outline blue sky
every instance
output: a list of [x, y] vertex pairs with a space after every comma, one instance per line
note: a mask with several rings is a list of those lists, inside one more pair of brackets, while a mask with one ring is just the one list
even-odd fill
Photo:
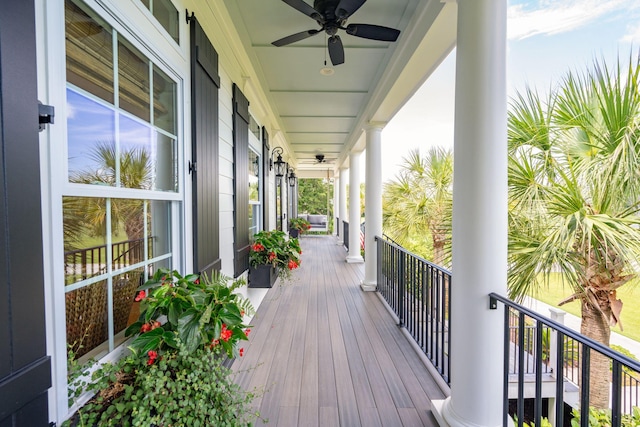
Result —
[[[583, 70], [596, 59], [604, 59], [610, 63], [619, 55], [627, 59], [632, 50], [636, 56], [640, 45], [640, 0], [510, 0], [508, 12], [508, 45], [507, 49], [508, 85], [509, 97], [529, 85], [544, 93], [569, 70]], [[419, 147], [424, 154], [430, 146], [453, 147], [453, 131], [455, 50], [443, 63], [383, 131], [383, 181], [393, 179], [404, 156], [410, 149]]]

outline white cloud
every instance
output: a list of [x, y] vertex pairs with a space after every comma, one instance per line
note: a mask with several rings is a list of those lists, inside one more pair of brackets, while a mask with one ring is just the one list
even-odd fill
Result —
[[633, 44], [635, 45], [640, 43], [640, 24], [639, 24], [635, 26], [631, 25], [628, 26], [626, 34], [621, 38], [621, 42]]
[[508, 14], [508, 39], [522, 39], [541, 34], [556, 34], [571, 31], [584, 26], [593, 21], [609, 13], [628, 7], [630, 0], [611, 0], [607, 1], [595, 0], [566, 0], [558, 1], [541, 0], [533, 7], [520, 4], [509, 7]]

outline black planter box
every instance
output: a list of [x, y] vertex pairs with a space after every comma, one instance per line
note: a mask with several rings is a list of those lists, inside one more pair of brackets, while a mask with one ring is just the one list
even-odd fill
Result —
[[290, 228], [289, 231], [290, 237], [294, 238], [298, 238], [299, 236], [299, 230], [294, 228]]
[[275, 282], [277, 278], [277, 272], [275, 268], [271, 265], [261, 265], [256, 267], [250, 266], [249, 271], [249, 282], [248, 286], [252, 288], [271, 288]]

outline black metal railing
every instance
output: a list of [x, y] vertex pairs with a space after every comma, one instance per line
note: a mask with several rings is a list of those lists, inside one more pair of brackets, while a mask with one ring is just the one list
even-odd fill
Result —
[[400, 325], [406, 329], [429, 359], [446, 383], [450, 383], [451, 376], [449, 359], [450, 353], [449, 326], [451, 273], [446, 270], [415, 255], [395, 244], [376, 236], [378, 256], [378, 270], [377, 274], [378, 290], [398, 317]]
[[343, 221], [343, 243], [347, 250], [349, 250], [349, 224], [347, 221]]
[[[65, 272], [65, 284], [71, 284], [106, 272], [108, 245], [95, 246], [64, 252]], [[144, 259], [144, 238], [115, 243], [111, 245], [111, 249], [112, 269], [115, 270], [126, 267], [141, 261]], [[153, 237], [149, 237], [148, 248], [150, 253], [152, 249], [152, 243]], [[148, 257], [152, 257], [151, 252]]]
[[[502, 296], [492, 293], [489, 302], [491, 309], [498, 309], [498, 302], [504, 303], [505, 329], [505, 341], [504, 356], [505, 372], [508, 372], [513, 356], [517, 361], [517, 365], [524, 367], [526, 358], [532, 356], [534, 361], [535, 391], [533, 421], [537, 426], [541, 425], [543, 409], [542, 388], [542, 380], [544, 357], [543, 332], [548, 329], [554, 336], [549, 345], [549, 350], [563, 357], [556, 357], [551, 367], [554, 372], [562, 372], [562, 375], [555, 375], [555, 408], [549, 408], [549, 412], [555, 412], [555, 426], [565, 426], [565, 395], [568, 367], [577, 372], [573, 378], [590, 378], [591, 360], [598, 354], [610, 360], [611, 366], [611, 427], [620, 427], [623, 415], [631, 412], [633, 407], [638, 407], [638, 381], [632, 373], [640, 372], [640, 363], [576, 332], [553, 320], [549, 319]], [[589, 427], [589, 394], [590, 381], [578, 381], [579, 398], [580, 427]], [[516, 413], [519, 427], [524, 425], [525, 415], [524, 393], [525, 369], [517, 369], [517, 386]], [[503, 425], [507, 426], [509, 403], [509, 375], [504, 376], [504, 414]], [[527, 325], [534, 325], [534, 344], [527, 346]], [[517, 320], [517, 345], [512, 345], [514, 315]], [[565, 351], [566, 345], [572, 348], [570, 352]], [[574, 343], [578, 348], [578, 352], [574, 347]]]

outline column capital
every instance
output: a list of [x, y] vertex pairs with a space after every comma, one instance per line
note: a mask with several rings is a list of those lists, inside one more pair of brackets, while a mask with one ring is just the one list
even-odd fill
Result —
[[367, 123], [363, 126], [363, 130], [367, 131], [367, 132], [371, 130], [381, 130], [385, 128], [388, 123], [389, 122], [376, 121], [372, 121]]

